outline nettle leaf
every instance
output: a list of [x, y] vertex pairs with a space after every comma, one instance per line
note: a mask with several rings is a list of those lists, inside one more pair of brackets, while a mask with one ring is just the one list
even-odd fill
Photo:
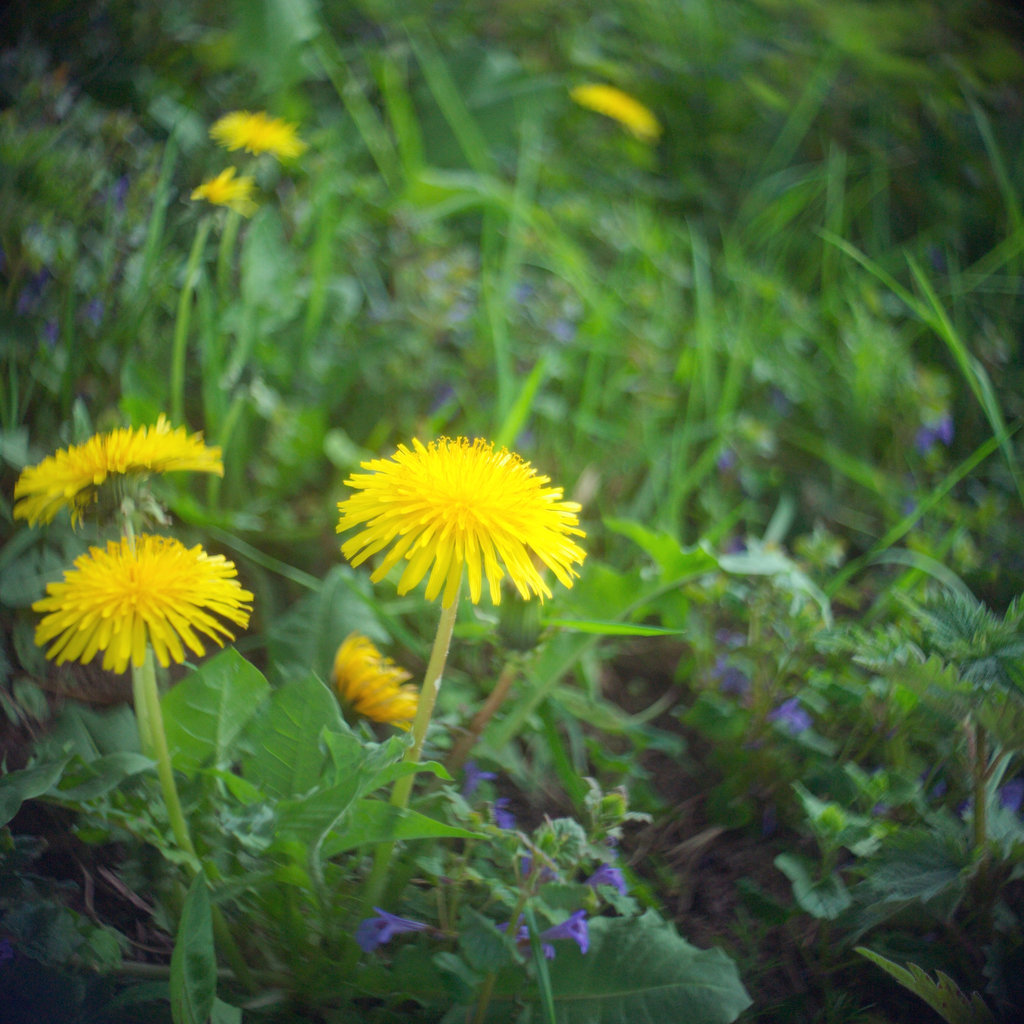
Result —
[[167, 739], [174, 767], [190, 777], [203, 765], [225, 768], [237, 757], [235, 743], [241, 732], [265, 699], [270, 688], [262, 674], [231, 647], [209, 660], [164, 695], [161, 705]]
[[216, 987], [216, 962], [214, 950], [211, 906], [204, 876], [198, 873], [193, 880], [183, 906], [170, 967], [170, 995], [172, 1014], [175, 1024], [207, 1024], [214, 1003]]
[[946, 1021], [950, 1024], [995, 1024], [994, 1018], [981, 996], [974, 991], [970, 997], [966, 996], [949, 976], [938, 970], [934, 980], [920, 967], [912, 962], [903, 967], [873, 951], [863, 947], [856, 947], [856, 951], [880, 967], [904, 987], [922, 999]]

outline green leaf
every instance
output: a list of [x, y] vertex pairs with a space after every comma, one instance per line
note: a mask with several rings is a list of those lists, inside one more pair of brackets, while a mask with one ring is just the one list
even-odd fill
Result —
[[732, 961], [721, 949], [700, 950], [679, 936], [674, 927], [651, 910], [639, 918], [596, 918], [589, 923], [590, 949], [583, 955], [573, 943], [559, 943], [558, 953], [549, 970], [559, 1024], [623, 1024], [642, 1021], [684, 1021], [688, 1024], [730, 1024], [751, 1002]]
[[242, 765], [242, 775], [270, 796], [286, 798], [305, 793], [320, 781], [328, 758], [319, 739], [324, 729], [341, 732], [346, 730], [336, 698], [316, 676], [308, 675], [276, 689], [249, 723], [244, 739], [248, 749]]
[[812, 877], [813, 865], [803, 857], [790, 854], [779, 854], [774, 861], [775, 865], [792, 883], [794, 897], [800, 908], [815, 918], [833, 920], [851, 905], [851, 896], [838, 874], [833, 873], [818, 881]]
[[96, 758], [87, 762], [81, 762], [76, 758], [65, 771], [58, 785], [50, 794], [64, 801], [81, 802], [91, 800], [114, 789], [126, 778], [154, 767], [154, 762], [141, 754], [128, 751], [123, 751]]
[[269, 692], [269, 685], [261, 673], [230, 647], [209, 660], [166, 693], [160, 702], [168, 742], [174, 767], [191, 777], [201, 766], [224, 767], [236, 758], [235, 741]]
[[198, 873], [193, 880], [183, 906], [171, 962], [170, 975], [170, 992], [172, 1016], [175, 1024], [207, 1024], [214, 1004], [216, 985], [216, 963], [213, 940], [212, 911], [204, 876]]
[[563, 629], [606, 636], [639, 636], [643, 637], [681, 635], [685, 630], [618, 622], [562, 618], [541, 620], [544, 627], [555, 627]]
[[38, 765], [8, 773], [0, 779], [0, 825], [4, 825], [13, 818], [24, 801], [39, 797], [51, 789], [60, 779], [66, 765], [71, 758], [70, 753], [60, 760]]
[[918, 996], [950, 1024], [995, 1024], [993, 1016], [979, 994], [974, 991], [968, 999], [951, 978], [939, 970], [934, 981], [918, 964], [910, 963], [905, 968], [865, 947], [856, 947], [856, 951], [883, 969], [904, 987]]
[[342, 852], [372, 843], [406, 840], [438, 838], [479, 838], [479, 833], [455, 826], [451, 826], [411, 810], [399, 808], [383, 801], [366, 798], [356, 802], [342, 832], [327, 838], [323, 845], [323, 856], [332, 857]]
[[719, 560], [704, 548], [685, 548], [669, 533], [652, 530], [638, 522], [619, 518], [604, 518], [604, 525], [612, 531], [630, 539], [645, 551], [659, 567], [663, 579], [680, 581], [696, 577], [719, 569]]

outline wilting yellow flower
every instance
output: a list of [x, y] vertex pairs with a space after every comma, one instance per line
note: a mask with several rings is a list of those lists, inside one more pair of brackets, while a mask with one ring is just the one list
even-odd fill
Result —
[[417, 713], [418, 693], [415, 687], [403, 685], [412, 676], [379, 652], [370, 639], [358, 633], [351, 633], [340, 646], [335, 657], [332, 673], [332, 683], [340, 699], [356, 713], [377, 722], [393, 724], [407, 730]]
[[220, 447], [206, 447], [199, 432], [189, 435], [184, 427], [173, 429], [162, 414], [155, 425], [138, 428], [120, 428], [106, 434], [95, 435], [83, 444], [59, 450], [36, 465], [23, 470], [14, 487], [14, 517], [28, 520], [30, 525], [51, 522], [62, 507], [70, 508], [73, 523], [81, 520], [84, 509], [95, 499], [97, 490], [110, 476], [185, 471], [209, 472], [224, 476]]
[[397, 590], [402, 595], [418, 584], [430, 569], [426, 598], [432, 601], [443, 589], [443, 607], [452, 606], [466, 566], [472, 602], [479, 602], [483, 574], [487, 579], [493, 604], [500, 603], [500, 583], [506, 573], [521, 595], [552, 596], [533, 559], [545, 565], [568, 588], [577, 574], [571, 565], [582, 562], [586, 554], [571, 538], [585, 535], [578, 527], [579, 504], [562, 500], [563, 489], [543, 486], [550, 482], [517, 455], [480, 439], [471, 442], [461, 437], [455, 440], [444, 437], [425, 446], [415, 438], [412, 452], [402, 444], [391, 458], [361, 463], [371, 473], [351, 475], [344, 483], [358, 492], [339, 504], [338, 533], [365, 524], [365, 528], [342, 545], [342, 553], [356, 566], [394, 542], [393, 546], [371, 577], [376, 583], [404, 558], [407, 562]]
[[94, 547], [75, 561], [73, 569], [65, 572], [63, 581], [47, 584], [47, 596], [33, 604], [33, 610], [46, 614], [37, 626], [34, 640], [39, 647], [54, 641], [45, 655], [60, 664], [69, 661], [89, 662], [99, 651], [104, 651], [103, 668], [122, 673], [128, 665], [141, 666], [149, 643], [161, 665], [185, 661], [183, 642], [196, 656], [205, 653], [197, 633], [204, 634], [221, 646], [223, 636], [232, 639], [234, 635], [215, 615], [243, 628], [248, 625], [253, 594], [238, 585], [234, 564], [219, 555], [209, 555], [198, 545], [189, 550], [175, 538], [142, 535], [133, 546], [127, 538], [108, 542], [106, 550]]
[[650, 109], [631, 96], [613, 86], [595, 83], [578, 86], [570, 90], [570, 96], [577, 104], [612, 118], [620, 123], [639, 139], [648, 143], [656, 142], [662, 132], [662, 127]]
[[268, 152], [283, 160], [297, 157], [305, 151], [307, 145], [298, 137], [296, 126], [280, 119], [270, 117], [264, 112], [237, 111], [221, 116], [210, 129], [210, 137], [229, 150], [243, 150], [255, 154]]
[[228, 167], [215, 177], [207, 180], [193, 190], [190, 196], [192, 200], [205, 200], [213, 204], [223, 206], [233, 210], [244, 216], [250, 216], [258, 207], [253, 198], [255, 183], [254, 179], [248, 176], [235, 177], [236, 171], [235, 167]]

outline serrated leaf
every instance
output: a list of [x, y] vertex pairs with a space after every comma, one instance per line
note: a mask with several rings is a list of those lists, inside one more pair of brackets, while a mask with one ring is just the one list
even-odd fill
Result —
[[270, 687], [263, 675], [232, 648], [227, 648], [176, 685], [162, 697], [161, 706], [168, 743], [174, 768], [192, 776], [201, 766], [224, 767], [236, 758], [235, 741], [268, 694]]
[[975, 991], [968, 998], [950, 977], [938, 970], [934, 980], [920, 967], [912, 962], [903, 967], [865, 947], [856, 947], [856, 951], [884, 970], [905, 988], [917, 995], [950, 1024], [995, 1024], [994, 1018], [980, 995]]
[[170, 993], [172, 1016], [175, 1024], [207, 1024], [214, 1003], [216, 987], [216, 963], [213, 940], [212, 911], [204, 875], [198, 873], [193, 880], [184, 902], [170, 965]]
[[323, 729], [340, 732], [345, 729], [337, 699], [317, 677], [310, 675], [285, 684], [274, 691], [250, 722], [244, 736], [248, 751], [242, 762], [242, 776], [272, 797], [287, 798], [305, 793], [320, 781], [327, 761], [327, 756], [319, 740]]

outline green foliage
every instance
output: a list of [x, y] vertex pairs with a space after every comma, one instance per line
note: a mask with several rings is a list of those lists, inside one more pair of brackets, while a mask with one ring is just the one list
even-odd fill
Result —
[[190, 887], [183, 906], [170, 967], [170, 998], [174, 1024], [204, 1024], [209, 1019], [216, 993], [216, 959], [214, 951], [212, 918], [206, 880], [202, 875], [196, 875]]
[[934, 980], [917, 965], [912, 963], [903, 967], [868, 949], [861, 947], [856, 951], [879, 966], [906, 988], [921, 998], [950, 1024], [991, 1024], [995, 1020], [977, 992], [973, 993], [968, 999], [947, 975], [939, 971]]

